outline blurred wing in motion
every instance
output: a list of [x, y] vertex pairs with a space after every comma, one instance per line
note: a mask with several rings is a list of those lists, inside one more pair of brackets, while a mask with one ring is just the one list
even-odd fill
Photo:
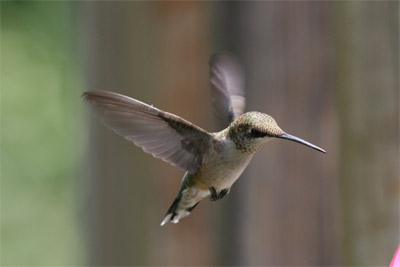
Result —
[[158, 109], [139, 101], [129, 97], [115, 93], [106, 91], [90, 91], [83, 94], [83, 99], [93, 105], [100, 116], [102, 121], [105, 125], [143, 149], [146, 152], [152, 154], [155, 158], [160, 158], [182, 169], [194, 173], [202, 162], [202, 155], [205, 149], [208, 148], [211, 141], [211, 137], [207, 132], [193, 124], [173, 114]]
[[234, 56], [226, 52], [222, 52], [213, 55], [210, 60], [210, 76], [212, 88], [211, 95], [215, 113], [223, 128], [244, 112], [245, 106], [244, 79], [243, 71], [241, 65]]

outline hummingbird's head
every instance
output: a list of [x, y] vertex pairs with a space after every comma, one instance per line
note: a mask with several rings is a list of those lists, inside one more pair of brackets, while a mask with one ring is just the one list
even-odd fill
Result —
[[304, 140], [286, 133], [280, 128], [272, 117], [264, 113], [258, 112], [247, 112], [235, 119], [230, 126], [228, 134], [231, 140], [233, 140], [237, 149], [243, 152], [254, 152], [264, 144], [274, 138], [281, 138], [297, 142], [322, 152], [326, 153], [324, 150]]

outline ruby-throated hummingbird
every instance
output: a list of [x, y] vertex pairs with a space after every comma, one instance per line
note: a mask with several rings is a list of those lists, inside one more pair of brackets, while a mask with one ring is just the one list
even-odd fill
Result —
[[210, 62], [210, 69], [213, 105], [217, 112], [229, 125], [226, 129], [215, 133], [210, 133], [191, 123], [173, 114], [161, 110], [129, 97], [108, 91], [90, 91], [83, 94], [84, 99], [95, 107], [105, 125], [154, 156], [170, 163], [186, 171], [177, 195], [160, 225], [170, 221], [177, 223], [191, 212], [202, 199], [208, 197], [212, 200], [217, 200], [224, 197], [249, 163], [255, 152], [268, 141], [277, 138], [294, 141], [325, 153], [324, 150], [308, 142], [284, 132], [270, 115], [259, 112], [250, 112], [244, 113], [245, 104], [243, 74], [240, 64], [231, 54], [225, 52], [212, 55]]

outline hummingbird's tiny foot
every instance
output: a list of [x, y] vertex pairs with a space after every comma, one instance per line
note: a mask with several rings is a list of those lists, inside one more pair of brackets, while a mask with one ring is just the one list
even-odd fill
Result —
[[218, 195], [218, 199], [221, 199], [229, 193], [230, 189], [223, 189], [223, 191], [222, 189]]
[[214, 201], [218, 200], [218, 195], [216, 189], [214, 187], [210, 187], [209, 190], [211, 194], [210, 197], [211, 202], [212, 201]]
[[210, 196], [210, 200], [213, 201], [214, 201], [218, 200], [222, 198], [229, 193], [230, 189], [229, 188], [221, 190], [218, 194], [216, 190], [214, 187], [210, 187], [209, 189], [211, 194]]

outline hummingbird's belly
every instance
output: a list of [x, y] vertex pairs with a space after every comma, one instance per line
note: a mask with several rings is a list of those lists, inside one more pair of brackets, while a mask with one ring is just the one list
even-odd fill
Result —
[[203, 165], [196, 175], [195, 179], [200, 185], [200, 187], [207, 188], [214, 187], [218, 191], [225, 189], [229, 189], [236, 180], [237, 180], [249, 163], [252, 157], [252, 154], [247, 157], [240, 157], [236, 159], [215, 158], [210, 160], [207, 164]]

